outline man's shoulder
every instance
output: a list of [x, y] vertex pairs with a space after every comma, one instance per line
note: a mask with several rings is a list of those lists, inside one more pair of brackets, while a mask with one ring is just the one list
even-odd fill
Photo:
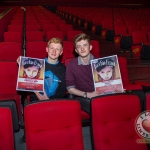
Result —
[[78, 57], [74, 57], [76, 58], [72, 58], [71, 61], [70, 59], [67, 65], [79, 64], [77, 63], [78, 61]]

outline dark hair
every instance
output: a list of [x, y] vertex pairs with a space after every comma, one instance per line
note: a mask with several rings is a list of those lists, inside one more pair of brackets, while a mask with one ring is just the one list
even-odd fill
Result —
[[76, 35], [73, 42], [76, 47], [76, 43], [82, 40], [87, 40], [90, 46], [91, 43], [90, 38], [90, 37], [84, 33], [80, 33], [82, 34], [78, 34], [77, 37]]
[[36, 59], [28, 58], [26, 59], [22, 62], [22, 64], [25, 69], [30, 67], [35, 66], [39, 69], [41, 69], [42, 66], [40, 61]]

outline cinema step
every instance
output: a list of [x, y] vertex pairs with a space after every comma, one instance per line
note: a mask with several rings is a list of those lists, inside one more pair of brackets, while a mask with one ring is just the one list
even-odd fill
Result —
[[137, 58], [127, 58], [127, 64], [130, 65], [141, 65], [141, 60]]
[[149, 82], [150, 80], [150, 65], [129, 65], [128, 68], [128, 72], [130, 81], [133, 82], [138, 80], [143, 81]]
[[130, 58], [130, 52], [107, 52], [99, 54], [101, 55], [101, 57], [111, 56], [112, 55], [116, 55], [121, 57]]

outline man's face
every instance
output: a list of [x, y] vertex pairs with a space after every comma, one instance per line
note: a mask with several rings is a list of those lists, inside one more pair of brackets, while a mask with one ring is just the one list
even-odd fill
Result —
[[103, 80], [107, 80], [111, 79], [113, 72], [113, 71], [112, 67], [107, 66], [100, 71], [98, 73]]
[[37, 75], [39, 71], [39, 69], [37, 67], [33, 66], [31, 67], [29, 67], [25, 69], [24, 70], [28, 78], [35, 78]]
[[82, 57], [83, 57], [83, 58], [88, 56], [90, 53], [91, 48], [92, 50], [92, 45], [89, 44], [87, 40], [82, 40], [76, 43], [76, 49], [75, 49], [78, 54]]
[[53, 60], [57, 60], [60, 55], [62, 55], [63, 51], [62, 50], [62, 45], [59, 43], [52, 43], [48, 46], [50, 47], [46, 47], [46, 51], [48, 54], [48, 58], [52, 59]]

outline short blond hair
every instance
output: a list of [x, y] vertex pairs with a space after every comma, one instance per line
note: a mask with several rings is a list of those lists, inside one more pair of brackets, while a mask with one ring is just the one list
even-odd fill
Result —
[[77, 37], [76, 35], [73, 42], [76, 47], [77, 42], [81, 41], [82, 40], [87, 40], [90, 46], [91, 44], [90, 37], [84, 33], [80, 33], [82, 34], [78, 34]]
[[60, 38], [57, 37], [53, 38], [52, 38], [48, 41], [47, 46], [48, 48], [50, 44], [53, 43], [58, 44], [58, 43], [62, 45], [62, 49], [63, 47], [63, 42]]

